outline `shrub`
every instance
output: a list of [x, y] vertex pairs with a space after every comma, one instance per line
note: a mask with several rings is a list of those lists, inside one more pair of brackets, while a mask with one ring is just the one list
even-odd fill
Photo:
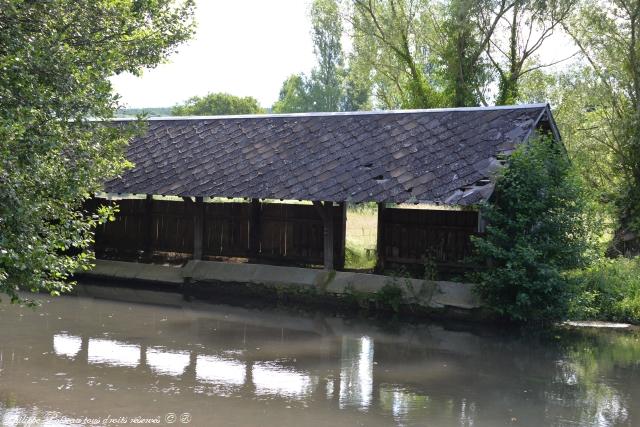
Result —
[[590, 242], [587, 224], [585, 220], [586, 204], [581, 186], [561, 145], [548, 138], [541, 138], [522, 145], [510, 156], [508, 166], [502, 169], [496, 181], [496, 188], [490, 202], [481, 207], [482, 216], [487, 222], [486, 235], [473, 239], [476, 261], [488, 267], [475, 274], [472, 279], [478, 283], [477, 291], [487, 306], [505, 318], [516, 321], [552, 321], [565, 317], [569, 298], [569, 289], [563, 271], [584, 265], [585, 254]]
[[587, 268], [571, 272], [568, 276], [571, 281], [573, 293], [569, 305], [569, 315], [572, 319], [581, 320], [601, 320], [640, 323], [640, 258], [631, 259], [621, 257], [614, 259], [602, 259], [595, 262]]

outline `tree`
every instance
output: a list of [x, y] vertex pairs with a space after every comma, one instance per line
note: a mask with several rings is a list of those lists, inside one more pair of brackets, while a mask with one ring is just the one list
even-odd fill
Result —
[[495, 33], [496, 28], [507, 12], [513, 8], [514, 2], [505, 0], [496, 1], [478, 0], [450, 0], [430, 9], [432, 13], [426, 16], [432, 34], [429, 40], [430, 47], [435, 53], [435, 60], [440, 66], [440, 74], [448, 104], [457, 107], [477, 105], [481, 103], [487, 104], [486, 89], [491, 83], [491, 65], [485, 54]]
[[603, 143], [608, 133], [604, 110], [599, 106], [607, 96], [606, 91], [589, 65], [577, 64], [570, 69], [553, 73], [538, 69], [524, 75], [519, 83], [518, 97], [519, 102], [530, 103], [549, 102], [554, 108], [554, 117], [558, 124], [563, 141], [573, 164], [580, 174], [588, 190], [592, 194], [590, 198], [598, 203], [600, 211], [606, 219], [604, 223], [610, 228], [612, 219], [616, 215], [610, 203], [614, 199], [620, 188], [624, 187], [623, 176], [619, 173], [620, 169], [610, 148]]
[[569, 296], [569, 290], [563, 272], [583, 265], [587, 251], [590, 247], [589, 228], [585, 220], [586, 204], [580, 184], [561, 145], [545, 137], [520, 146], [511, 156], [507, 167], [503, 169], [497, 179], [495, 192], [490, 202], [482, 207], [481, 213], [487, 224], [485, 236], [472, 238], [478, 260], [486, 264], [488, 268], [476, 274], [477, 290], [487, 306], [502, 316], [514, 321], [546, 321], [560, 319], [565, 315]]
[[92, 241], [94, 226], [110, 214], [105, 208], [94, 216], [81, 210], [82, 202], [100, 189], [105, 179], [115, 176], [127, 166], [124, 150], [131, 129], [98, 121], [110, 118], [117, 104], [117, 97], [112, 93], [109, 77], [122, 72], [140, 73], [142, 67], [154, 67], [192, 34], [193, 2], [189, 0], [178, 3], [168, 0], [143, 1], [79, 0], [26, 1], [0, 0], [0, 103], [0, 292], [7, 293], [13, 302], [30, 302], [17, 294], [19, 287], [56, 294], [69, 288], [68, 277], [76, 270], [87, 267], [91, 258], [88, 247]]
[[313, 103], [308, 88], [308, 83], [306, 77], [302, 74], [294, 74], [286, 79], [280, 91], [278, 101], [274, 104], [272, 109], [274, 113], [296, 113], [313, 111]]
[[259, 114], [264, 113], [264, 109], [260, 107], [258, 101], [252, 97], [239, 97], [224, 93], [210, 93], [202, 97], [196, 96], [192, 97], [183, 104], [174, 106], [171, 111], [172, 115], [178, 116], [199, 115], [227, 115], [250, 114]]
[[[577, 0], [557, 0], [549, 1], [527, 0], [516, 0], [505, 14], [505, 18], [493, 33], [487, 48], [487, 53], [498, 75], [499, 89], [496, 104], [501, 105], [514, 104], [519, 99], [519, 88], [522, 77], [533, 71], [556, 64], [563, 61], [567, 58], [548, 64], [542, 64], [537, 61], [536, 55], [554, 33], [565, 22], [576, 5]], [[507, 33], [507, 37], [500, 37]]]
[[312, 36], [317, 64], [312, 70], [308, 77], [303, 74], [290, 75], [283, 83], [278, 100], [273, 107], [273, 111], [277, 113], [290, 113], [324, 111], [355, 111], [369, 108], [369, 100], [370, 84], [365, 72], [355, 67], [345, 67], [345, 60], [341, 40], [344, 30], [339, 7], [336, 0], [314, 0], [311, 7], [310, 14], [312, 25]]
[[575, 42], [591, 69], [593, 74], [590, 84], [593, 90], [588, 109], [591, 120], [582, 135], [607, 155], [601, 161], [610, 161], [619, 184], [611, 198], [616, 204], [619, 227], [613, 247], [620, 253], [640, 253], [640, 62], [638, 58], [640, 47], [638, 39], [640, 26], [640, 2], [627, 0], [615, 0], [608, 2], [585, 0], [573, 18], [564, 26]]
[[342, 96], [339, 111], [350, 111], [371, 110], [371, 81], [368, 74], [362, 73], [362, 69], [355, 67], [350, 67], [345, 70], [342, 88]]
[[341, 42], [342, 30], [342, 21], [336, 0], [314, 0], [311, 9], [312, 35], [314, 46], [314, 50], [318, 63], [312, 71], [309, 86], [310, 96], [313, 100], [313, 111], [339, 111], [342, 94], [342, 89], [344, 58]]
[[377, 95], [387, 108], [430, 108], [444, 105], [443, 97], [430, 78], [430, 72], [426, 68], [429, 52], [425, 38], [426, 33], [419, 18], [427, 11], [430, 3], [426, 0], [354, 0], [354, 10], [352, 20], [356, 40], [354, 44], [358, 56], [371, 67], [374, 73]]

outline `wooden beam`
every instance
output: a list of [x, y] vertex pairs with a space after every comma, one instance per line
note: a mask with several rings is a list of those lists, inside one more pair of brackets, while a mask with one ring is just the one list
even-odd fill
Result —
[[143, 261], [147, 262], [151, 262], [153, 257], [154, 227], [153, 226], [153, 197], [151, 194], [147, 194], [145, 199], [144, 218], [143, 224], [144, 224], [143, 258]]
[[249, 252], [252, 257], [258, 257], [260, 250], [261, 226], [261, 205], [259, 199], [251, 199], [249, 221]]
[[203, 247], [204, 225], [204, 204], [203, 197], [196, 197], [193, 205], [194, 229], [194, 233], [193, 260], [201, 260], [203, 257]]
[[340, 246], [338, 259], [336, 263], [336, 269], [343, 270], [345, 266], [346, 250], [346, 236], [347, 216], [348, 202], [342, 202], [339, 204], [340, 208], [340, 220], [341, 218], [340, 229], [339, 242]]
[[334, 262], [334, 231], [332, 202], [326, 202], [314, 201], [313, 203], [323, 222], [323, 235], [324, 237], [323, 246], [324, 269], [330, 271], [335, 269]]
[[384, 272], [385, 267], [384, 240], [384, 217], [385, 203], [377, 203], [378, 210], [377, 217], [377, 242], [376, 249], [377, 257], [376, 266], [375, 270], [380, 273]]

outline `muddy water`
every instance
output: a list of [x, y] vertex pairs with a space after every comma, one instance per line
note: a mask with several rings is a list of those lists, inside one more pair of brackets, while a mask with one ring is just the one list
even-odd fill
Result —
[[43, 305], [35, 310], [0, 304], [0, 424], [5, 425], [128, 425], [261, 426], [377, 426], [396, 425], [445, 426], [640, 425], [640, 337], [627, 332], [561, 331], [548, 336], [515, 335], [483, 329], [437, 324], [412, 325], [339, 318], [319, 314], [295, 315], [291, 311], [255, 309], [182, 301], [178, 295], [89, 286], [82, 287], [82, 297], [43, 298]]

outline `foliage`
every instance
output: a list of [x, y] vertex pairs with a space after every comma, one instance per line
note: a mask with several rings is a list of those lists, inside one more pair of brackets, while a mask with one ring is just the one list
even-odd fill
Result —
[[342, 95], [342, 88], [344, 57], [342, 49], [341, 39], [343, 28], [338, 6], [335, 0], [315, 0], [311, 7], [312, 36], [314, 44], [314, 49], [318, 63], [316, 68], [312, 70], [309, 90], [309, 94], [313, 102], [314, 111], [338, 111]]
[[354, 55], [350, 65], [369, 72], [371, 86], [379, 104], [385, 108], [423, 108], [443, 106], [471, 106], [490, 103], [509, 104], [517, 101], [520, 82], [528, 72], [554, 65], [538, 63], [536, 55], [543, 46], [547, 46], [549, 37], [567, 20], [569, 12], [577, 0], [557, 0], [549, 3], [532, 0], [352, 0], [349, 13], [353, 30]]
[[[452, 0], [442, 3], [435, 9], [436, 13], [428, 17], [430, 37], [429, 42], [430, 49], [436, 54], [434, 59], [439, 65], [438, 73], [443, 86], [444, 93], [449, 105], [458, 107], [478, 105], [482, 102], [487, 103], [485, 89], [489, 85], [492, 75], [489, 61], [485, 54], [490, 43], [496, 24], [504, 15], [511, 5], [506, 2], [491, 2], [475, 0]], [[485, 16], [485, 9], [492, 12]]]
[[181, 105], [177, 105], [172, 108], [171, 113], [176, 116], [223, 115], [256, 114], [264, 113], [264, 111], [259, 105], [258, 101], [252, 97], [239, 97], [224, 93], [210, 93], [202, 97], [196, 96], [191, 98]]
[[425, 38], [427, 34], [419, 17], [427, 14], [430, 3], [424, 0], [353, 0], [352, 25], [354, 29], [354, 48], [361, 67], [366, 65], [372, 73], [377, 98], [387, 108], [427, 108], [443, 106], [445, 100], [435, 86], [435, 82], [430, 79], [430, 69], [426, 67], [428, 63], [429, 51], [423, 48], [427, 43]]
[[192, 34], [193, 3], [189, 0], [179, 3], [169, 0], [142, 1], [82, 0], [21, 1], [17, 0], [0, 0], [0, 105], [0, 292], [7, 293], [13, 302], [30, 302], [21, 299], [17, 291], [22, 288], [56, 294], [69, 288], [68, 276], [78, 269], [87, 267], [92, 257], [87, 249], [92, 241], [92, 231], [96, 224], [107, 219], [110, 211], [102, 208], [94, 217], [81, 210], [81, 203], [100, 188], [105, 178], [116, 176], [127, 165], [122, 152], [132, 129], [89, 120], [89, 118], [108, 119], [116, 108], [117, 99], [111, 91], [109, 76], [123, 72], [140, 73], [142, 68], [155, 66]]
[[519, 147], [510, 158], [508, 167], [504, 168], [497, 179], [495, 192], [491, 203], [483, 206], [482, 213], [487, 222], [486, 235], [472, 239], [478, 260], [486, 263], [488, 268], [476, 274], [477, 290], [487, 306], [506, 318], [517, 321], [548, 321], [565, 317], [568, 298], [568, 288], [563, 274], [565, 270], [582, 266], [591, 247], [584, 195], [579, 182], [561, 146], [546, 138], [539, 138]]
[[512, 7], [505, 12], [505, 19], [501, 20], [495, 30], [496, 34], [507, 34], [507, 37], [494, 37], [487, 50], [487, 54], [497, 74], [499, 88], [496, 100], [496, 105], [508, 105], [517, 102], [523, 77], [528, 73], [562, 62], [569, 58], [564, 58], [549, 64], [543, 64], [539, 62], [536, 56], [546, 42], [562, 24], [566, 22], [571, 12], [575, 7], [578, 0], [532, 1], [514, 1]]
[[284, 82], [280, 91], [278, 100], [274, 104], [272, 108], [274, 113], [296, 113], [313, 111], [312, 107], [313, 103], [308, 92], [308, 83], [306, 77], [302, 74], [295, 74], [288, 77]]
[[621, 257], [614, 259], [603, 258], [595, 262], [585, 269], [573, 271], [569, 275], [572, 285], [572, 296], [569, 306], [569, 315], [571, 319], [580, 320], [593, 320], [620, 321], [640, 323], [640, 258], [630, 259]]
[[640, 48], [637, 31], [640, 26], [640, 3], [626, 0], [615, 0], [608, 2], [584, 0], [573, 19], [565, 26], [588, 63], [593, 74], [590, 83], [593, 89], [588, 107], [595, 119], [584, 132], [592, 146], [606, 155], [605, 159], [611, 167], [617, 182], [616, 190], [610, 195], [615, 204], [620, 227], [618, 235], [622, 235], [629, 231], [635, 232], [636, 236], [640, 235], [640, 65], [638, 59]]
[[589, 193], [588, 202], [593, 205], [591, 210], [599, 215], [600, 233], [602, 239], [610, 240], [615, 230], [617, 213], [613, 202], [624, 185], [624, 179], [610, 146], [607, 142], [608, 134], [607, 110], [598, 106], [607, 98], [606, 91], [590, 67], [577, 64], [571, 70], [555, 73], [549, 73], [542, 70], [535, 70], [523, 77], [519, 90], [519, 102], [550, 102], [554, 107], [554, 117], [557, 121], [564, 144], [575, 168]]
[[345, 267], [349, 269], [366, 270], [373, 270], [376, 261], [374, 251], [367, 252], [366, 249], [353, 244], [348, 243], [345, 248]]
[[[274, 111], [283, 112], [316, 111], [354, 111], [374, 106], [388, 109], [474, 106], [494, 102], [502, 105], [518, 101], [520, 83], [528, 73], [553, 65], [538, 63], [536, 55], [540, 49], [548, 44], [547, 40], [566, 20], [571, 7], [579, 0], [556, 0], [552, 2], [541, 2], [537, 0], [343, 0], [314, 0], [311, 7], [312, 35], [318, 63], [309, 76], [298, 74], [284, 82]], [[352, 49], [347, 58], [344, 54], [341, 39], [350, 37]]]
[[344, 33], [339, 6], [337, 0], [314, 0], [311, 6], [310, 14], [312, 25], [311, 33], [314, 44], [314, 52], [318, 63], [312, 70], [309, 77], [301, 73], [289, 76], [283, 83], [278, 99], [273, 106], [273, 112], [278, 113], [352, 111], [369, 109], [369, 89], [368, 78], [360, 69], [345, 67], [345, 56], [343, 51], [341, 39]]
[[402, 304], [405, 303], [402, 288], [396, 283], [392, 282], [388, 282], [380, 288], [381, 289], [374, 294], [374, 301], [383, 306], [387, 306], [391, 308], [394, 312], [398, 313]]

